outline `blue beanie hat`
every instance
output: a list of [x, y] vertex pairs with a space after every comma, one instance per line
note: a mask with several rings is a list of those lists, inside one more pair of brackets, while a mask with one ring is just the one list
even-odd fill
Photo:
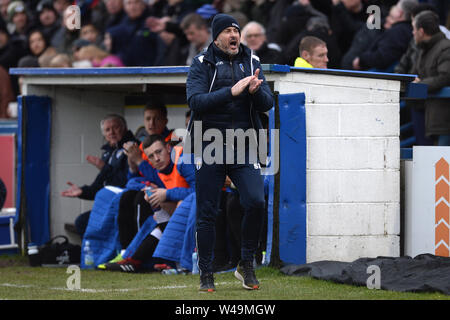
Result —
[[213, 20], [212, 23], [212, 30], [213, 40], [215, 40], [220, 33], [225, 29], [229, 27], [234, 27], [238, 29], [238, 30], [240, 34], [240, 28], [238, 23], [233, 17], [226, 14], [218, 13], [220, 14], [215, 15]]

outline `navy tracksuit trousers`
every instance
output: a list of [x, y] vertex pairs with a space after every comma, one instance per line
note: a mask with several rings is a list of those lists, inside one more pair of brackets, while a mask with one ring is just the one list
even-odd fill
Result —
[[[212, 264], [215, 241], [215, 223], [219, 210], [219, 204], [221, 192], [224, 185], [225, 178], [227, 174], [240, 193], [240, 202], [244, 209], [244, 214], [241, 226], [241, 260], [252, 261], [257, 248], [265, 210], [264, 186], [263, 177], [261, 176], [259, 166], [252, 164], [247, 161], [243, 164], [208, 164], [202, 163], [201, 167], [196, 170], [196, 198], [197, 210], [196, 237], [199, 260], [199, 268], [201, 273], [205, 273], [212, 272]], [[245, 153], [248, 155], [248, 148]]]

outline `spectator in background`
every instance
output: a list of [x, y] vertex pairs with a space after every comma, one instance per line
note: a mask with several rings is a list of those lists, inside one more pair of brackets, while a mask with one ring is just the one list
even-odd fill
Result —
[[186, 15], [194, 11], [194, 5], [191, 4], [192, 1], [174, 0], [159, 0], [157, 1], [150, 1], [153, 2], [149, 6], [153, 16], [161, 18], [164, 17], [169, 17], [172, 22], [179, 24]]
[[105, 0], [105, 3], [108, 15], [107, 14], [107, 18], [105, 21], [104, 30], [108, 30], [107, 29], [115, 26], [120, 24], [125, 17], [126, 16], [125, 12], [123, 8], [123, 0]]
[[[20, 60], [18, 64], [18, 68], [35, 68], [39, 67], [39, 65], [38, 61], [35, 57], [31, 56], [26, 56], [21, 59]], [[22, 86], [23, 84], [23, 76], [19, 76], [17, 81], [18, 83], [18, 90], [19, 94], [23, 94]]]
[[0, 211], [1, 211], [5, 202], [7, 193], [6, 187], [4, 183], [0, 177]]
[[48, 41], [50, 43], [53, 37], [58, 30], [60, 26], [58, 18], [58, 14], [53, 6], [52, 0], [41, 0], [36, 8], [39, 19], [38, 24], [38, 29], [40, 29], [44, 36]]
[[[275, 42], [280, 45], [283, 49], [289, 45], [291, 41], [305, 29], [307, 28], [307, 24], [311, 17], [319, 17], [325, 21], [328, 25], [328, 18], [322, 13], [317, 10], [311, 5], [310, 0], [296, 0], [287, 8], [283, 17], [279, 23], [280, 24], [279, 29], [277, 33]], [[300, 40], [299, 38], [294, 46], [298, 48]]]
[[210, 25], [213, 18], [218, 12], [218, 10], [213, 5], [209, 4], [205, 4], [197, 9], [195, 12], [201, 16], [207, 23], [209, 25]]
[[[414, 145], [432, 145], [434, 144], [433, 140], [425, 135], [425, 112], [422, 106], [415, 101], [406, 100], [405, 103], [410, 112], [411, 121], [413, 125], [414, 135], [416, 139]], [[415, 41], [414, 36], [410, 41], [408, 48], [405, 54], [401, 57], [400, 61], [394, 69], [395, 73], [408, 74], [412, 74], [414, 65], [417, 62], [419, 50]], [[435, 11], [435, 7], [427, 3], [419, 3], [412, 12], [412, 19], [421, 12], [428, 10]], [[444, 29], [448, 31], [445, 27], [441, 26], [441, 31]]]
[[11, 0], [0, 0], [0, 14], [3, 19], [3, 21], [8, 21], [8, 10], [7, 12], [8, 7], [11, 2]]
[[0, 23], [0, 65], [8, 71], [12, 67], [16, 67], [20, 59], [27, 54], [27, 48], [23, 48], [23, 42], [15, 38], [11, 38], [5, 25]]
[[[336, 68], [340, 68], [341, 52], [336, 37], [332, 31], [329, 24], [328, 19], [325, 15], [317, 14], [310, 17], [307, 21], [305, 29], [299, 33], [291, 40], [283, 51], [289, 65], [293, 65], [299, 54], [298, 50], [301, 40], [306, 36], [312, 36], [320, 39], [325, 42], [328, 50], [328, 67]], [[306, 8], [311, 7], [309, 4]]]
[[72, 63], [70, 57], [66, 54], [57, 54], [51, 59], [49, 63], [49, 67], [56, 68], [68, 68], [72, 67]]
[[[102, 188], [107, 185], [120, 187], [124, 187], [127, 181], [128, 165], [127, 157], [123, 151], [123, 143], [130, 141], [136, 141], [132, 132], [127, 129], [127, 125], [125, 120], [121, 115], [112, 114], [106, 116], [100, 123], [102, 133], [107, 143], [102, 146], [103, 153], [100, 159], [90, 155], [90, 163], [95, 163], [95, 165], [100, 171], [91, 185], [85, 185], [81, 187], [71, 182], [67, 182], [69, 188], [61, 192], [61, 196], [65, 197], [78, 198], [88, 200], [94, 200], [96, 193]], [[75, 222], [76, 229], [79, 235], [83, 237], [90, 215], [90, 210], [80, 215]]]
[[[83, 39], [76, 39], [72, 44], [69, 55], [72, 57], [73, 66], [77, 68], [80, 64], [82, 67], [85, 63], [85, 61], [83, 61], [79, 55], [81, 49], [86, 46], [90, 45], [91, 44], [87, 41]], [[88, 63], [87, 67], [92, 67], [92, 65]]]
[[80, 34], [80, 38], [86, 40], [92, 44], [97, 46], [98, 47], [103, 48], [103, 38], [101, 34], [94, 24], [90, 23], [87, 23], [82, 26], [81, 25]]
[[267, 16], [266, 33], [269, 42], [273, 42], [279, 44], [281, 44], [278, 38], [282, 19], [284, 18], [286, 10], [292, 3], [292, 0], [277, 0], [274, 4], [270, 6], [270, 11]]
[[411, 12], [417, 4], [417, 0], [400, 0], [396, 5], [392, 7], [384, 25], [386, 31], [380, 34], [371, 46], [358, 57], [353, 60], [353, 69], [358, 70], [365, 70], [374, 68], [389, 72], [394, 70], [394, 64], [398, 63], [402, 56], [407, 50], [409, 42], [412, 37], [411, 16]]
[[327, 68], [328, 60], [327, 54], [328, 52], [327, 47], [325, 42], [320, 39], [310, 36], [306, 36], [308, 37], [303, 38], [299, 46], [299, 51], [300, 57], [297, 58], [294, 65], [295, 67], [312, 68], [318, 68], [325, 69]]
[[104, 45], [109, 48], [111, 53], [118, 56], [126, 66], [155, 66], [162, 65], [164, 58], [165, 44], [156, 33], [150, 31], [146, 25], [146, 20], [149, 15], [149, 10], [143, 0], [124, 0], [124, 8], [127, 15], [121, 24], [107, 30], [108, 35], [105, 34], [105, 41], [110, 43]]
[[61, 53], [72, 54], [72, 47], [74, 42], [78, 39], [79, 35], [79, 29], [75, 28], [68, 28], [67, 23], [68, 19], [73, 19], [73, 14], [72, 10], [66, 8], [66, 9], [63, 13], [59, 29], [55, 33], [51, 41], [51, 45], [57, 49]]
[[[9, 118], [9, 115], [7, 111], [8, 110], [8, 106], [10, 102], [15, 101], [15, 98], [11, 83], [9, 74], [7, 72], [4, 68], [0, 66], [0, 84], [1, 82], [0, 89], [0, 119], [3, 118]], [[0, 204], [0, 210], [1, 208], [1, 202]]]
[[186, 65], [186, 61], [188, 53], [189, 47], [189, 43], [179, 25], [179, 24], [172, 22], [169, 17], [158, 18], [156, 17], [149, 17], [146, 22], [151, 31], [158, 34], [165, 44], [166, 49], [165, 49], [163, 65], [169, 66], [173, 66]]
[[80, 9], [82, 25], [88, 21], [94, 24], [98, 30], [102, 30], [103, 33], [103, 27], [107, 19], [108, 13], [104, 1], [96, 0], [74, 0], [74, 5], [77, 5]]
[[82, 60], [86, 60], [90, 62], [93, 67], [123, 67], [124, 65], [121, 60], [117, 57], [108, 53], [108, 52], [96, 46], [91, 44], [92, 45], [83, 46], [77, 54], [78, 59]]
[[[344, 55], [342, 59], [341, 64], [342, 69], [353, 70], [353, 60], [359, 56], [371, 46], [374, 41], [384, 30], [380, 28], [368, 29], [367, 25], [363, 25], [358, 31], [353, 38], [352, 43], [348, 51]], [[372, 24], [375, 18], [373, 14], [367, 18], [367, 23]]]
[[[396, 73], [408, 74], [412, 73], [412, 69], [414, 64], [417, 60], [418, 49], [414, 37], [410, 41], [408, 48], [405, 54], [401, 58], [399, 64], [395, 68]], [[427, 3], [419, 3], [414, 9], [411, 14], [413, 19], [419, 13], [427, 10], [432, 11], [437, 14], [436, 8], [434, 6]], [[450, 39], [450, 31], [444, 26], [440, 25], [440, 31], [446, 35], [447, 39]]]
[[58, 53], [55, 48], [51, 47], [49, 47], [39, 56], [38, 60], [40, 67], [45, 68], [50, 67], [50, 63], [51, 61]]
[[265, 26], [268, 26], [269, 18], [269, 14], [276, 1], [272, 0], [246, 0], [242, 2], [240, 9], [249, 19], [249, 20], [258, 22]]
[[366, 11], [367, 7], [365, 3], [361, 0], [332, 0], [333, 5], [330, 22], [331, 28], [337, 39], [341, 52], [346, 53], [350, 47], [355, 34], [367, 21], [368, 15]]
[[28, 42], [30, 54], [29, 56], [33, 57], [37, 59], [44, 53], [49, 46], [47, 40], [44, 35], [42, 31], [41, 31], [37, 29], [32, 31], [31, 31], [28, 38]]
[[[445, 86], [450, 86], [450, 42], [440, 30], [439, 25], [439, 16], [431, 11], [424, 11], [416, 15], [413, 21], [413, 36], [419, 50], [417, 59], [414, 64], [412, 72], [418, 75], [414, 82], [428, 85], [428, 92], [433, 93]], [[425, 115], [425, 134], [433, 139], [435, 144], [441, 146], [450, 146], [450, 111], [448, 103], [445, 99], [435, 99], [429, 98], [424, 101]]]
[[8, 17], [9, 21], [13, 24], [13, 30], [10, 30], [11, 38], [15, 39], [16, 38], [23, 42], [23, 47], [26, 48], [27, 35], [29, 30], [30, 26], [28, 15], [25, 4], [21, 1], [13, 1], [8, 7]]
[[259, 23], [254, 21], [250, 21], [242, 30], [241, 35], [241, 42], [245, 45], [252, 49], [259, 58], [261, 63], [266, 64], [284, 64], [285, 60], [280, 48], [277, 44], [271, 43], [267, 43], [267, 37], [266, 39], [265, 28]]
[[53, 6], [59, 17], [62, 17], [66, 9], [71, 5], [72, 5], [72, 0], [53, 0]]
[[428, 3], [432, 4], [435, 7], [440, 19], [440, 25], [444, 25], [449, 22], [448, 21], [448, 14], [450, 11], [450, 4], [448, 0], [428, 0]]
[[184, 33], [187, 39], [190, 43], [188, 56], [186, 60], [186, 65], [190, 65], [194, 57], [208, 46], [212, 41], [212, 37], [208, 26], [206, 22], [198, 13], [192, 13], [185, 16], [183, 20], [181, 21], [180, 26]]

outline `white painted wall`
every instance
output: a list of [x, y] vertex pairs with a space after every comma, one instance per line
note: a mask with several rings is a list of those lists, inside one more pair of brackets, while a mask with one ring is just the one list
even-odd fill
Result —
[[304, 73], [299, 71], [286, 74], [267, 75], [268, 79], [276, 80], [274, 89], [282, 94], [304, 92], [306, 101], [307, 171], [307, 262], [323, 260], [352, 261], [361, 257], [396, 256], [400, 255], [400, 158], [399, 129], [399, 97], [400, 85], [399, 81]]

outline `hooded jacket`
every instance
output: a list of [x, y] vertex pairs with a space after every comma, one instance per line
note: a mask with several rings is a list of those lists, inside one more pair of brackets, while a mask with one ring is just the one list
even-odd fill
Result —
[[[192, 133], [193, 121], [202, 120], [202, 129], [217, 128], [223, 131], [227, 129], [246, 129], [253, 128], [257, 130], [263, 128], [257, 112], [265, 112], [272, 108], [274, 101], [272, 93], [264, 77], [259, 59], [250, 49], [241, 44], [237, 56], [230, 57], [212, 42], [206, 51], [195, 57], [189, 71], [186, 84], [188, 104], [191, 110], [191, 118], [187, 130]], [[245, 77], [253, 75], [258, 68], [260, 69], [259, 78], [264, 80], [260, 87], [254, 94], [250, 94], [246, 88], [238, 97], [233, 97], [231, 91], [232, 86]]]

